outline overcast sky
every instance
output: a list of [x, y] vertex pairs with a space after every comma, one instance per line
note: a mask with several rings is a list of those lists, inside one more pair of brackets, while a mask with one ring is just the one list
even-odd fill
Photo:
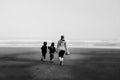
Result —
[[67, 39], [72, 40], [83, 40], [83, 39], [87, 40], [106, 39], [120, 39], [120, 0], [0, 0], [0, 39], [38, 39], [55, 40], [59, 38], [61, 34], [65, 35]]

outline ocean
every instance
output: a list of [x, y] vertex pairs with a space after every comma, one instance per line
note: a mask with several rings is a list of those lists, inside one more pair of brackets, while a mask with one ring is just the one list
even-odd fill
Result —
[[[68, 48], [108, 48], [112, 49], [110, 48], [116, 49], [120, 49], [120, 42], [118, 41], [103, 41], [101, 40], [97, 41], [99, 40], [95, 41], [83, 40], [79, 41], [67, 41], [67, 44]], [[49, 47], [50, 45], [50, 44], [52, 41], [48, 40], [49, 41], [45, 40], [0, 40], [0, 47], [41, 47], [43, 42], [46, 41], [47, 41], [48, 45]], [[57, 41], [53, 41], [55, 44], [57, 44]]]

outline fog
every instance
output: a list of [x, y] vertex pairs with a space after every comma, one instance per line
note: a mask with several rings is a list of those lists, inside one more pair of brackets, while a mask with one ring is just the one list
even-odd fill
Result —
[[8, 39], [6, 40], [13, 39], [11, 40], [18, 39], [16, 40], [23, 39], [30, 39], [49, 40], [55, 40], [59, 39], [60, 35], [65, 35], [66, 39], [71, 40], [119, 40], [120, 30], [119, 32], [120, 22], [120, 1], [118, 0], [0, 0], [0, 38], [1, 40]]

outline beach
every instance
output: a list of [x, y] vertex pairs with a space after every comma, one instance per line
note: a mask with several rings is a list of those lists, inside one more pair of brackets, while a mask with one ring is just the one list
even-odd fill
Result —
[[55, 58], [54, 63], [50, 63], [49, 60], [49, 54], [47, 54], [47, 58], [45, 62], [42, 62], [40, 61], [41, 55], [40, 47], [0, 47], [0, 80], [119, 80], [120, 78], [119, 76], [120, 72], [120, 50], [118, 49], [113, 49], [89, 48], [69, 48], [69, 50], [71, 54], [69, 55], [65, 55], [64, 64], [65, 65], [61, 66], [60, 67], [57, 55], [57, 53], [55, 53]]

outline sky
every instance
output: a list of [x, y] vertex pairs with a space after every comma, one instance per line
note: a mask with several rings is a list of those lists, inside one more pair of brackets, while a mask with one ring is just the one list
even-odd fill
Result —
[[119, 31], [120, 25], [120, 0], [0, 0], [0, 39], [31, 39], [50, 40], [56, 40], [60, 38], [60, 35], [65, 35], [65, 38], [69, 40], [105, 40], [103, 39], [112, 40], [120, 39], [120, 29]]

